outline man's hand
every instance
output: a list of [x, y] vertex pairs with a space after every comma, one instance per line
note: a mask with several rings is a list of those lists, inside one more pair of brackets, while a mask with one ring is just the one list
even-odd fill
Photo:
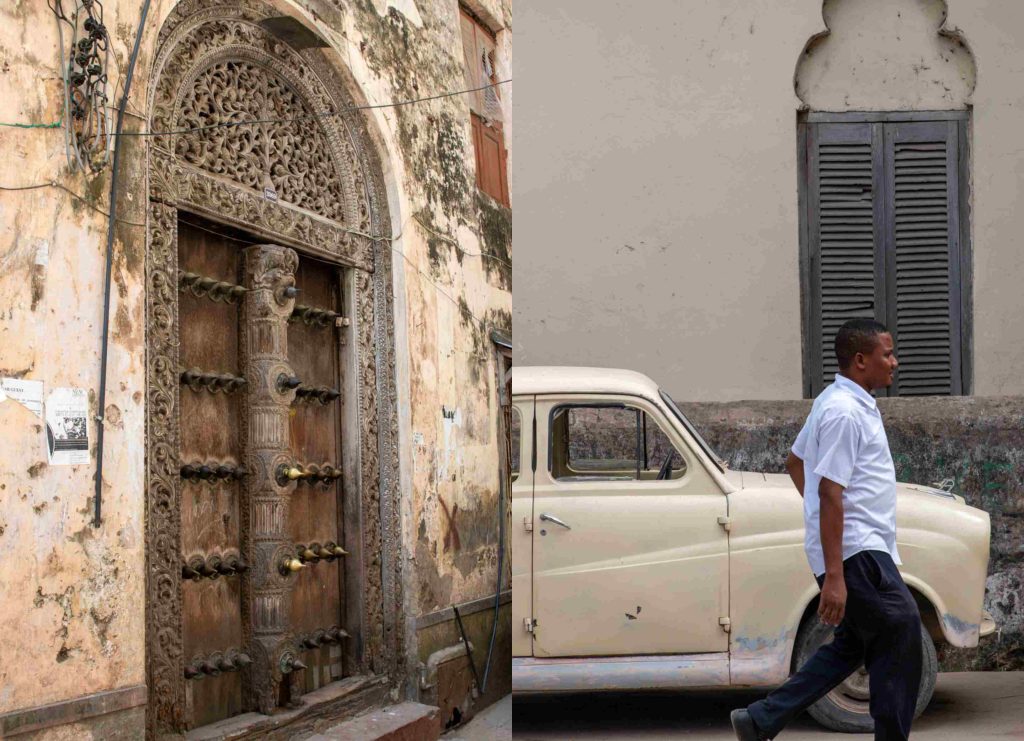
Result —
[[818, 613], [822, 623], [833, 626], [838, 626], [844, 617], [847, 597], [847, 590], [843, 574], [832, 576], [826, 576], [821, 592]]

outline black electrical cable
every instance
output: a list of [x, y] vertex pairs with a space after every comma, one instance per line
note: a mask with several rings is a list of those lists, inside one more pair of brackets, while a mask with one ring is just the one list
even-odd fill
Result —
[[[492, 629], [489, 644], [480, 691], [482, 696], [486, 691], [496, 637], [499, 615], [502, 581], [504, 573], [505, 532], [506, 516], [505, 497], [504, 495], [508, 478], [503, 476], [503, 484], [499, 489], [499, 544], [497, 578]], [[506, 438], [509, 432], [506, 427]]]
[[254, 119], [224, 122], [195, 127], [155, 131], [117, 132], [113, 136], [138, 137], [154, 137], [200, 133], [211, 130], [272, 123], [283, 123], [334, 118], [345, 113], [388, 108], [395, 108], [443, 99], [497, 87], [512, 82], [511, 78], [477, 87], [446, 92], [420, 98], [401, 100], [384, 103], [347, 106], [332, 113], [306, 115], [294, 117]]
[[110, 216], [108, 223], [108, 230], [106, 248], [103, 316], [97, 422], [97, 468], [95, 482], [94, 513], [94, 528], [101, 525], [102, 501], [105, 407], [109, 326], [110, 316], [110, 295], [114, 240], [116, 224], [117, 192], [122, 127], [132, 81], [151, 0], [144, 0], [133, 49], [128, 64], [123, 93], [118, 109], [112, 166], [109, 202]]
[[476, 684], [478, 688], [482, 687], [480, 678], [477, 671], [473, 657], [470, 643], [466, 634], [459, 610], [456, 605], [452, 605], [452, 607], [465, 649], [467, 658]]

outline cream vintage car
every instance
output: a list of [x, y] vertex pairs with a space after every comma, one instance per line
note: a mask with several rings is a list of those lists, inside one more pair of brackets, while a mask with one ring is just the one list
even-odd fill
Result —
[[[787, 475], [730, 471], [665, 392], [646, 376], [625, 370], [564, 367], [520, 367], [513, 369], [513, 483], [512, 488], [513, 692], [540, 692], [777, 686], [832, 633], [815, 615], [818, 590], [803, 553], [802, 501]], [[936, 643], [969, 648], [996, 628], [983, 606], [990, 537], [989, 515], [943, 489], [899, 483], [898, 538], [903, 577], [921, 606], [925, 663], [918, 713], [930, 700], [937, 670]], [[870, 730], [867, 675], [861, 669], [810, 710], [817, 720], [833, 730]]]

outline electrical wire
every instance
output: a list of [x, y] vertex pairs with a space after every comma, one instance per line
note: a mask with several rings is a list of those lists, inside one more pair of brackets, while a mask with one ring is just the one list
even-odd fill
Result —
[[[182, 217], [179, 211], [179, 221], [202, 231], [242, 244], [249, 245], [254, 243], [250, 240], [248, 241], [237, 237], [205, 226], [188, 220]], [[364, 237], [375, 242], [389, 242], [392, 240], [388, 237], [374, 236], [358, 230], [344, 229], [339, 230], [349, 233]]]
[[457, 250], [464, 255], [491, 259], [501, 263], [512, 269], [512, 263], [496, 255], [490, 253], [478, 252], [473, 252], [463, 249], [456, 239], [435, 230], [428, 225], [417, 215], [413, 213], [413, 218], [418, 222], [421, 227], [434, 236], [452, 245]]
[[[109, 200], [110, 215], [108, 219], [108, 227], [106, 247], [103, 318], [102, 330], [97, 429], [97, 469], [95, 479], [94, 508], [94, 527], [98, 527], [102, 524], [101, 509], [103, 480], [102, 475], [103, 466], [106, 382], [110, 311], [110, 295], [116, 220], [117, 194], [121, 141], [119, 137], [114, 143]], [[145, 0], [142, 6], [134, 44], [128, 65], [116, 123], [116, 134], [121, 135], [124, 117], [151, 0]]]
[[150, 137], [188, 134], [223, 128], [231, 128], [252, 125], [295, 122], [299, 121], [329, 119], [350, 112], [399, 107], [457, 96], [491, 88], [512, 82], [510, 78], [479, 87], [442, 93], [426, 97], [384, 103], [350, 106], [331, 113], [279, 118], [254, 119], [217, 123], [204, 126], [157, 131], [118, 132], [113, 135], [117, 137]]
[[444, 296], [454, 305], [459, 308], [460, 312], [464, 312], [470, 316], [485, 332], [489, 327], [486, 322], [475, 315], [461, 303], [444, 290], [441, 286], [432, 280], [428, 274], [417, 265], [397, 247], [392, 246], [392, 250], [403, 258], [404, 261], [418, 273], [424, 280], [435, 288], [438, 292]]
[[[273, 123], [283, 123], [334, 118], [349, 112], [399, 107], [462, 95], [492, 88], [512, 82], [510, 78], [479, 87], [447, 92], [425, 97], [384, 103], [349, 106], [332, 113], [322, 114], [310, 114], [303, 116], [278, 118], [256, 119], [218, 123], [204, 126], [160, 131], [113, 132], [111, 137], [148, 137], [191, 134], [221, 128], [226, 128]], [[24, 123], [0, 124], [0, 126], [10, 126], [22, 128], [63, 128], [63, 121], [59, 121], [48, 124]], [[145, 121], [144, 115], [130, 111], [124, 112]], [[113, 110], [113, 106], [102, 106]]]
[[0, 122], [0, 127], [9, 127], [27, 129], [53, 129], [62, 128], [63, 122], [59, 120], [51, 123], [29, 123], [7, 122]]
[[[392, 250], [396, 253], [430, 285], [462, 311], [466, 311], [479, 326], [486, 331], [489, 327], [486, 322], [464, 308], [462, 304], [437, 283], [400, 249], [392, 245]], [[188, 220], [179, 216], [180, 221], [190, 226], [217, 236], [242, 244], [251, 244], [251, 242]], [[401, 237], [402, 231], [395, 238], [366, 236], [375, 241], [392, 243]], [[356, 234], [363, 234], [361, 231]]]
[[503, 474], [498, 496], [499, 512], [499, 532], [497, 572], [493, 613], [492, 627], [480, 690], [481, 694], [486, 693], [496, 639], [504, 573], [504, 566], [506, 531], [506, 516], [505, 495], [511, 491], [509, 485], [511, 478], [511, 436], [509, 407], [503, 407], [502, 412], [502, 423], [504, 427], [505, 456], [506, 470]]
[[[64, 108], [61, 118], [64, 123], [65, 141], [69, 166], [73, 171], [80, 168], [96, 172], [106, 167], [112, 143], [106, 91], [111, 48], [109, 35], [103, 22], [104, 8], [101, 0], [72, 0], [73, 9], [70, 16], [64, 11], [63, 0], [47, 0], [47, 5], [56, 19], [60, 54], [60, 70], [64, 86]], [[71, 39], [70, 50], [65, 58], [64, 25], [69, 27]]]
[[[62, 190], [91, 209], [109, 219], [111, 214], [94, 204], [86, 198], [60, 183], [55, 181], [23, 186], [6, 186], [0, 185], [0, 191], [25, 191], [51, 187]], [[137, 222], [116, 218], [117, 222], [122, 224], [139, 227], [147, 226], [143, 223]]]

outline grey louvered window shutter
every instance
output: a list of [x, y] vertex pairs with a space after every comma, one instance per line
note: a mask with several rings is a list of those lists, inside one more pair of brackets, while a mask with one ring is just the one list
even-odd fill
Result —
[[880, 270], [876, 258], [882, 223], [881, 200], [876, 197], [882, 185], [879, 142], [873, 142], [876, 133], [870, 123], [851, 124], [817, 124], [810, 131], [809, 173], [811, 309], [812, 322], [810, 343], [813, 393], [817, 393], [832, 380], [837, 370], [833, 347], [836, 331], [848, 318], [877, 316], [884, 300], [880, 293]]
[[961, 361], [960, 193], [959, 144], [960, 121], [894, 121], [820, 122], [807, 125], [807, 271], [809, 296], [807, 357], [812, 397], [832, 381], [837, 370], [833, 347], [835, 333], [845, 320], [854, 317], [873, 317], [885, 323], [893, 333], [900, 367], [890, 395], [959, 394], [963, 391]]
[[898, 395], [961, 394], [960, 347], [959, 202], [957, 122], [951, 121], [889, 123], [885, 125], [886, 211], [885, 243], [888, 304], [886, 323], [893, 331], [900, 365], [895, 383]]

